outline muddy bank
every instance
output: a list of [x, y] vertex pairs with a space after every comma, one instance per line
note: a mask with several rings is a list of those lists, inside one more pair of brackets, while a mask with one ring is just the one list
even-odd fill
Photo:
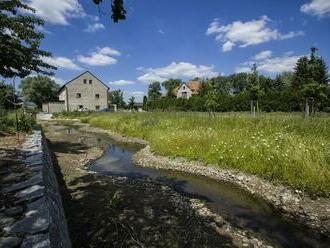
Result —
[[102, 144], [94, 145], [99, 141], [96, 135], [85, 133], [76, 133], [68, 135], [64, 132], [55, 132], [49, 127], [46, 134], [51, 149], [54, 153], [53, 160], [60, 183], [71, 238], [74, 247], [106, 247], [110, 246], [129, 247], [269, 247], [265, 243], [248, 232], [234, 227], [219, 216], [215, 216], [205, 207], [201, 201], [183, 196], [165, 184], [146, 179], [135, 179], [126, 177], [102, 176], [87, 171], [90, 162], [99, 157], [103, 153]]
[[149, 146], [146, 146], [145, 148], [136, 153], [133, 157], [134, 162], [140, 166], [157, 168], [158, 169], [166, 169], [189, 172], [190, 173], [202, 175], [218, 180], [226, 181], [238, 185], [252, 194], [260, 197], [270, 203], [290, 218], [298, 221], [306, 225], [315, 231], [323, 233], [325, 236], [329, 236], [330, 232], [330, 199], [326, 198], [319, 198], [313, 201], [311, 198], [299, 191], [295, 191], [282, 185], [276, 185], [270, 182], [255, 176], [232, 170], [219, 169], [201, 162], [193, 161], [189, 161], [183, 158], [172, 158], [164, 156], [159, 156], [152, 152]]

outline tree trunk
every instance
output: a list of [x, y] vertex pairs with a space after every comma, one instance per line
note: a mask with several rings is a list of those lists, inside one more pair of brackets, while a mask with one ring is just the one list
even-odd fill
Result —
[[250, 102], [250, 110], [252, 117], [253, 115], [253, 109], [254, 103], [252, 99]]
[[253, 106], [253, 118], [257, 117], [256, 116], [256, 108], [257, 107]]
[[257, 99], [256, 103], [257, 113], [259, 113], [259, 104]]
[[305, 118], [308, 118], [310, 115], [310, 108], [308, 98], [306, 98], [305, 101]]

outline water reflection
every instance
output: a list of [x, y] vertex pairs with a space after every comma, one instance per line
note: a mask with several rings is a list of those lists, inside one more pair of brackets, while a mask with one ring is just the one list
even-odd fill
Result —
[[[86, 133], [83, 135], [85, 144], [95, 145], [105, 150], [104, 155], [93, 163], [89, 168], [89, 170], [105, 175], [133, 177], [140, 178], [151, 178], [165, 183], [171, 186], [184, 195], [205, 200], [209, 208], [223, 216], [233, 224], [239, 227], [251, 229], [275, 245], [281, 247], [330, 247], [330, 241], [314, 236], [296, 224], [283, 218], [280, 214], [263, 201], [254, 197], [250, 194], [239, 188], [229, 183], [221, 182], [208, 178], [181, 172], [140, 167], [134, 165], [131, 160], [133, 154], [141, 148], [141, 146], [126, 144], [119, 144], [104, 136]], [[78, 131], [70, 130], [70, 134]]]

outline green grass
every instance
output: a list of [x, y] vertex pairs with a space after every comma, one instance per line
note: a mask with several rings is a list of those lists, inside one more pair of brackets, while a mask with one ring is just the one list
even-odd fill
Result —
[[211, 118], [205, 113], [176, 113], [94, 113], [86, 117], [82, 117], [82, 121], [87, 122], [95, 127], [109, 129], [124, 135], [143, 138], [149, 141], [152, 149], [161, 155], [185, 157], [191, 159], [204, 161], [222, 168], [231, 168], [254, 174], [272, 181], [277, 181], [304, 191], [312, 195], [330, 196], [330, 115], [324, 115], [304, 120], [300, 114], [294, 113], [290, 114], [284, 113], [264, 114], [252, 119], [248, 113], [232, 113], [218, 114]]
[[16, 120], [16, 114], [14, 110], [9, 111], [0, 115], [0, 132], [9, 133], [14, 133], [18, 127], [18, 130], [18, 131], [23, 132], [28, 132], [32, 130], [33, 125], [35, 125], [35, 121], [31, 113], [23, 111], [24, 110], [20, 109], [17, 112], [17, 123]]

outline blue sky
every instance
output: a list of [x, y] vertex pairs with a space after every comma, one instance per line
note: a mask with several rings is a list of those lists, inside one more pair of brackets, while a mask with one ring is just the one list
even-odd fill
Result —
[[187, 80], [194, 77], [210, 77], [223, 74], [228, 75], [235, 72], [247, 71], [255, 61], [263, 74], [273, 76], [281, 72], [291, 70], [299, 56], [307, 54], [310, 46], [314, 45], [320, 49], [320, 53], [330, 66], [330, 0], [233, 0], [229, 1], [215, 0], [168, 0], [164, 1], [146, 0], [126, 0], [127, 20], [116, 24], [110, 20], [109, 1], [105, 0], [100, 12], [91, 0], [60, 0], [54, 1], [26, 0], [46, 22], [43, 28], [46, 33], [41, 47], [52, 52], [53, 56], [48, 62], [58, 67], [54, 78], [61, 83], [67, 81], [86, 70], [90, 70], [113, 89], [123, 89], [126, 98], [133, 95], [139, 99], [147, 90], [148, 83], [157, 80], [161, 81], [171, 77]]

